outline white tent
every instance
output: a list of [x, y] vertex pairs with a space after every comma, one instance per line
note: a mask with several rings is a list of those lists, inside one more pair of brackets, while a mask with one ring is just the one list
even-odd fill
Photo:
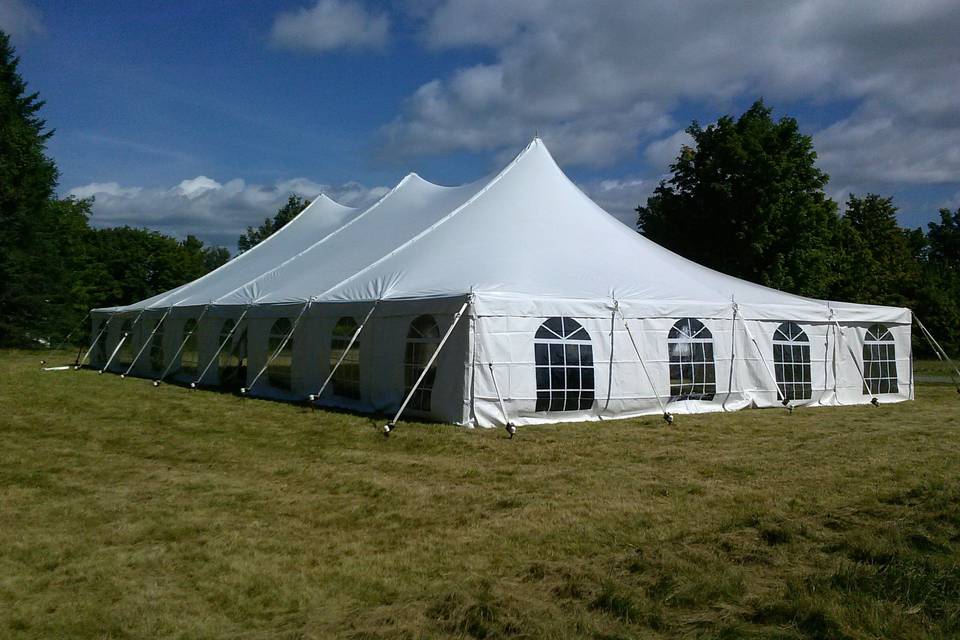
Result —
[[322, 197], [266, 241], [199, 280], [131, 306], [94, 310], [93, 365], [155, 377], [164, 370], [184, 381], [215, 385], [239, 374], [252, 395], [301, 400], [323, 388], [319, 403], [367, 411], [395, 411], [408, 399], [407, 412], [465, 425], [490, 426], [615, 418], [655, 413], [690, 413], [770, 406], [810, 406], [902, 401], [913, 398], [909, 309], [822, 301], [792, 295], [721, 274], [680, 257], [637, 234], [600, 209], [566, 177], [537, 138], [495, 177], [459, 187], [438, 186], [411, 174], [366, 211], [351, 210]]

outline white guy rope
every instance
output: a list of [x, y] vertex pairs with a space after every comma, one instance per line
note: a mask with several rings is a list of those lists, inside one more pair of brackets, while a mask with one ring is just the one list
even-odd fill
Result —
[[361, 332], [377, 307], [380, 301], [378, 299], [367, 313], [364, 319], [355, 331], [340, 357], [316, 393], [309, 396], [310, 401], [319, 400], [322, 396], [323, 392], [346, 357], [354, 343], [358, 338]]
[[387, 424], [383, 427], [385, 437], [389, 435], [391, 431], [395, 429], [397, 422], [417, 389], [429, 371], [442, 349], [448, 339], [457, 325], [465, 310], [472, 301], [472, 294], [463, 304], [454, 316], [453, 321], [434, 352], [404, 400], [392, 421]]
[[957, 385], [958, 392], [960, 392], [960, 371], [955, 364], [949, 357], [943, 349], [915, 314], [913, 316], [925, 337], [933, 348], [939, 360], [948, 362], [952, 370], [951, 377]]
[[120, 377], [123, 378], [129, 375], [136, 363], [147, 348], [151, 343], [155, 334], [166, 318], [172, 310], [172, 307], [169, 307], [156, 324], [143, 344], [128, 368]]
[[199, 329], [202, 320], [210, 307], [210, 305], [206, 305], [200, 315], [198, 317], [194, 329], [185, 335], [181, 343], [175, 352], [160, 376], [154, 382], [154, 387], [158, 386], [166, 377], [182, 352], [187, 342], [193, 334], [195, 332]]
[[615, 301], [615, 311], [619, 314], [633, 346], [644, 373], [653, 391], [663, 415], [664, 420], [669, 424], [673, 422], [673, 416], [667, 411], [663, 402], [657, 390], [656, 386], [645, 365], [643, 358], [627, 321], [619, 306], [619, 302]]
[[253, 379], [248, 387], [241, 388], [241, 394], [246, 394], [248, 390], [253, 388], [256, 383], [276, 357], [281, 353], [296, 330], [301, 319], [305, 312], [312, 305], [312, 298], [303, 307], [291, 327], [291, 329], [282, 340], [275, 351], [270, 355], [265, 363], [258, 373]]
[[87, 320], [90, 316], [89, 310], [84, 317], [78, 325], [64, 337], [56, 348], [56, 350], [60, 350], [74, 334], [85, 324]]
[[205, 377], [210, 367], [218, 358], [225, 345], [229, 343], [245, 317], [250, 307], [248, 305], [242, 313], [229, 332], [224, 340], [219, 346], [210, 359], [198, 378], [190, 383], [190, 388], [196, 388], [197, 384]]

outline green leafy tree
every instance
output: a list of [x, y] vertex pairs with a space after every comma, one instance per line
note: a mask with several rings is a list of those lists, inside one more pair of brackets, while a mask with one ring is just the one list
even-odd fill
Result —
[[737, 121], [727, 115], [705, 128], [694, 121], [687, 130], [694, 140], [694, 147], [684, 147], [670, 169], [672, 176], [659, 184], [645, 206], [637, 207], [639, 230], [650, 239], [690, 259], [735, 276], [799, 294], [823, 297], [831, 290], [835, 277], [832, 243], [840, 225], [835, 204], [822, 190], [829, 177], [815, 166], [816, 154], [810, 137], [801, 133], [795, 118], [772, 119], [772, 110], [757, 100]]
[[18, 71], [19, 60], [6, 34], [0, 31], [0, 228], [4, 229], [0, 236], [0, 343], [28, 344], [42, 338], [49, 329], [47, 321], [52, 315], [50, 308], [52, 294], [62, 286], [45, 267], [46, 260], [55, 256], [58, 250], [57, 208], [48, 207], [58, 176], [54, 162], [46, 156], [45, 146], [52, 133], [38, 113], [44, 104], [35, 93], [28, 93], [27, 86]]
[[840, 277], [831, 296], [848, 301], [899, 306], [913, 306], [919, 282], [924, 241], [922, 231], [904, 229], [898, 225], [893, 198], [871, 194], [861, 197], [850, 194], [842, 220], [838, 243], [838, 271]]
[[279, 209], [273, 218], [266, 218], [258, 228], [248, 226], [246, 232], [238, 238], [238, 248], [241, 253], [247, 251], [261, 242], [284, 226], [310, 204], [310, 201], [292, 194], [285, 205]]
[[[922, 268], [916, 313], [941, 344], [952, 357], [960, 356], [960, 207], [955, 212], [940, 208], [940, 223], [932, 222], [928, 224], [926, 260]], [[926, 353], [926, 345], [918, 341], [918, 347]]]

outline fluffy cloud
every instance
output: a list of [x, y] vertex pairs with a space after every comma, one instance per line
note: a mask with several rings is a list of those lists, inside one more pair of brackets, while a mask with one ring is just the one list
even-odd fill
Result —
[[0, 29], [15, 38], [44, 32], [40, 11], [30, 6], [22, 0], [0, 0]]
[[369, 188], [354, 182], [337, 185], [326, 185], [303, 178], [280, 181], [272, 185], [247, 184], [243, 179], [234, 179], [222, 184], [206, 176], [198, 176], [168, 188], [154, 188], [122, 186], [116, 183], [93, 183], [73, 188], [67, 194], [80, 198], [94, 198], [92, 224], [98, 227], [123, 226], [146, 227], [179, 237], [193, 234], [209, 242], [235, 250], [237, 238], [249, 225], [259, 225], [265, 217], [272, 216], [286, 201], [289, 195], [296, 194], [311, 199], [322, 193], [343, 204], [362, 207], [368, 205], [387, 192], [386, 186]]
[[313, 7], [280, 13], [275, 19], [270, 35], [271, 43], [282, 48], [322, 53], [338, 49], [381, 49], [386, 45], [389, 33], [389, 19], [386, 14], [369, 12], [364, 6], [351, 0], [319, 0]]
[[763, 95], [774, 105], [783, 101], [854, 105], [854, 114], [817, 135], [825, 166], [845, 181], [935, 182], [957, 178], [960, 118], [956, 103], [960, 73], [960, 15], [954, 0], [833, 2], [829, 0], [805, 0], [787, 4], [744, 1], [725, 4], [547, 0], [475, 2], [471, 0], [445, 0], [423, 15], [422, 41], [435, 50], [466, 48], [486, 50], [491, 59], [483, 65], [464, 67], [422, 85], [408, 100], [402, 113], [382, 130], [384, 152], [394, 156], [518, 148], [538, 129], [562, 163], [598, 166], [615, 163], [640, 151], [654, 170], [663, 170], [684, 138], [682, 133], [668, 134], [686, 123], [675, 115], [681, 106], [694, 103], [723, 112], [733, 111], [732, 102]]
[[655, 182], [637, 177], [628, 177], [619, 179], [608, 179], [584, 182], [578, 185], [590, 198], [606, 211], [631, 228], [635, 228], [637, 219], [636, 207], [641, 204], [645, 204], [646, 200], [656, 186]]

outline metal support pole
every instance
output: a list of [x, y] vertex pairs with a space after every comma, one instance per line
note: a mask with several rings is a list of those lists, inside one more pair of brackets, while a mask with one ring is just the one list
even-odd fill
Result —
[[250, 307], [248, 305], [244, 310], [229, 332], [224, 340], [219, 346], [210, 359], [197, 379], [190, 382], [190, 388], [195, 389], [197, 385], [206, 375], [209, 369], [218, 358], [225, 345], [230, 342], [234, 334], [240, 326], [248, 312]]
[[186, 344], [195, 331], [199, 329], [202, 320], [210, 307], [210, 305], [206, 305], [196, 321], [195, 329], [190, 332], [186, 335], [161, 374], [153, 383], [155, 387], [159, 386], [161, 382], [165, 379], [168, 374], [180, 355]]
[[951, 377], [957, 387], [958, 394], [960, 391], [960, 371], [955, 364], [949, 357], [932, 335], [926, 328], [916, 315], [912, 315], [916, 321], [926, 339], [933, 349], [939, 360], [947, 362], [951, 368]]
[[378, 299], [367, 313], [364, 319], [355, 331], [340, 357], [326, 378], [317, 392], [308, 396], [308, 399], [312, 402], [319, 400], [322, 396], [325, 389], [344, 360], [363, 329], [377, 307], [380, 301]]
[[268, 358], [266, 362], [258, 373], [251, 382], [249, 387], [241, 388], [240, 393], [245, 395], [253, 387], [275, 358], [281, 353], [296, 330], [303, 315], [312, 303], [312, 298], [304, 306], [292, 325], [291, 329], [283, 339], [276, 349]]
[[453, 321], [421, 373], [407, 395], [393, 419], [383, 427], [384, 435], [386, 437], [396, 428], [396, 424], [415, 392], [429, 371], [443, 347], [457, 325], [463, 313], [472, 301], [472, 294], [454, 315]]
[[668, 424], [672, 424], [674, 420], [674, 416], [666, 410], [665, 406], [657, 390], [656, 386], [645, 365], [643, 358], [625, 317], [620, 309], [618, 301], [614, 301], [616, 311], [620, 316], [632, 344], [637, 355], [643, 371], [650, 384], [659, 406], [662, 412], [664, 421]]
[[154, 327], [128, 368], [121, 376], [122, 379], [129, 375], [136, 363], [149, 345], [151, 344], [155, 334], [163, 322], [172, 310], [172, 307], [169, 307]]
[[510, 422], [505, 405], [495, 374], [493, 363], [488, 363], [488, 364], [501, 411], [504, 419], [505, 428], [511, 440], [516, 432], [516, 427]]
[[847, 347], [851, 355], [865, 389], [872, 395], [870, 403], [875, 407], [879, 406], [879, 402], [876, 396], [872, 393], [866, 380], [857, 355], [850, 344], [846, 339], [843, 329], [835, 319], [831, 317], [832, 322], [836, 327], [839, 333], [840, 338]]
[[746, 324], [745, 320], [741, 317], [741, 323], [744, 328], [746, 334], [754, 345], [763, 363], [764, 367], [773, 383], [776, 390], [777, 396], [783, 406], [792, 412], [794, 408], [789, 404], [789, 400], [785, 396], [780, 387], [780, 385], [765, 358], [762, 350]]
[[84, 355], [84, 356], [77, 361], [75, 365], [75, 369], [78, 369], [82, 367], [84, 363], [92, 352], [98, 342], [108, 329], [111, 322], [118, 312], [115, 312], [110, 315]]

